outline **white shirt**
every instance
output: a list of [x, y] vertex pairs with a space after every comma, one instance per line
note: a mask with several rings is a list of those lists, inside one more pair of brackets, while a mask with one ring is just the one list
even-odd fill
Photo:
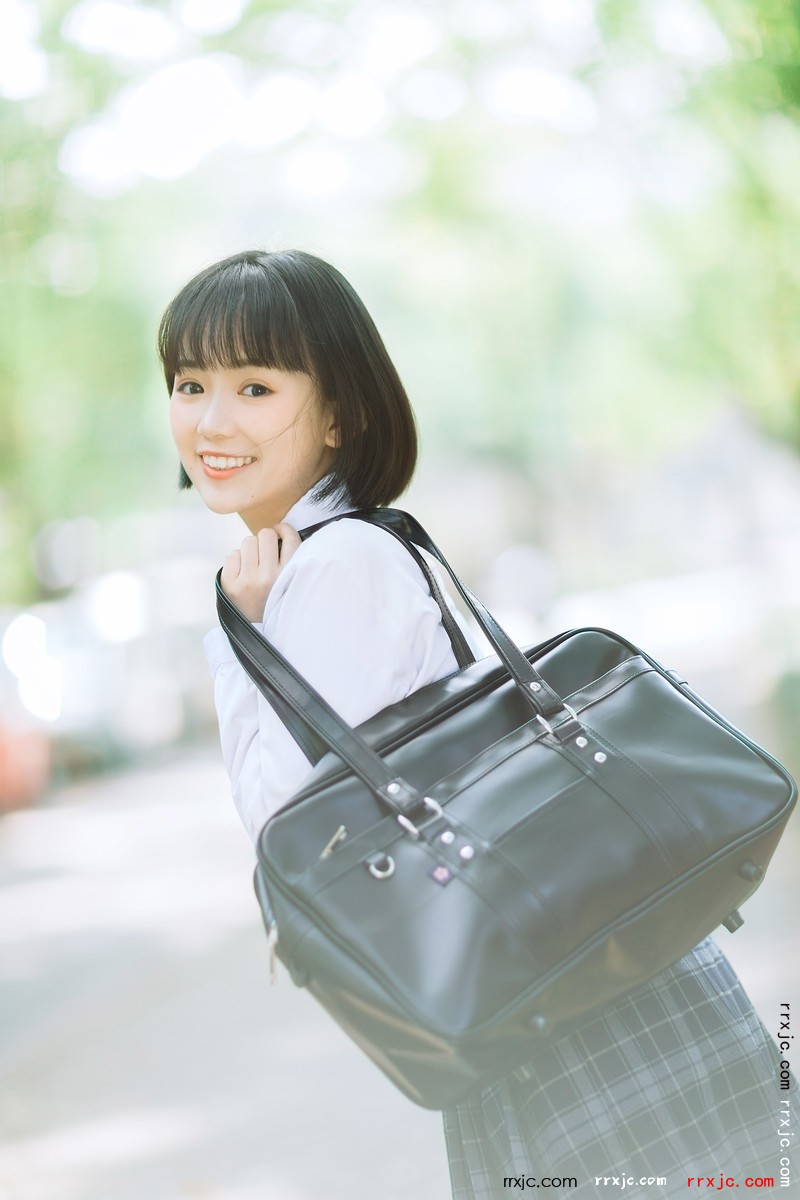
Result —
[[[268, 597], [260, 630], [347, 722], [355, 726], [419, 688], [456, 670], [457, 662], [425, 578], [407, 550], [390, 533], [359, 520], [341, 520], [324, 527], [302, 543], [280, 573]], [[223, 756], [237, 810], [253, 841], [267, 820], [300, 788], [313, 766], [238, 662], [221, 627], [206, 636], [204, 644], [212, 672]], [[283, 518], [297, 529], [353, 508], [345, 503], [314, 501], [308, 492]]]

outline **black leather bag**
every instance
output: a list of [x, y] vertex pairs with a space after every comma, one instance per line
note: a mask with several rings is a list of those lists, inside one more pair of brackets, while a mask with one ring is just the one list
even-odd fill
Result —
[[569, 631], [523, 652], [514, 645], [476, 598], [460, 583], [418, 522], [398, 510], [376, 509], [334, 518], [370, 520], [401, 540], [425, 567], [418, 545], [441, 561], [497, 653], [475, 663], [437, 590], [460, 670], [387, 708], [355, 730], [346, 725], [217, 587], [219, 617], [240, 660], [316, 764], [304, 788], [267, 822], [259, 838], [255, 885], [273, 950], [300, 986], [305, 986], [407, 1096], [427, 1108], [447, 1108], [535, 1056], [539, 1044], [633, 990], [687, 952], [722, 922], [735, 929], [741, 921], [736, 908], [757, 889], [796, 799], [796, 784], [781, 766], [694, 694], [685, 682], [620, 635], [592, 627]]

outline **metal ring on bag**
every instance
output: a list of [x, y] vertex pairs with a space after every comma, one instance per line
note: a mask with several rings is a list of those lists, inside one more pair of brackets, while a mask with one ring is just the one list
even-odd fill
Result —
[[390, 856], [386, 854], [385, 859], [386, 867], [381, 867], [374, 863], [369, 863], [368, 866], [369, 873], [375, 878], [381, 880], [390, 878], [395, 873], [395, 860]]

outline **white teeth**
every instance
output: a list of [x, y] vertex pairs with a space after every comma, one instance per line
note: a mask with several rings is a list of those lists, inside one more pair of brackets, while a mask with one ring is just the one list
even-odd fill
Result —
[[222, 470], [231, 469], [235, 467], [241, 467], [256, 460], [252, 457], [238, 457], [222, 456], [200, 455], [205, 464], [213, 469]]

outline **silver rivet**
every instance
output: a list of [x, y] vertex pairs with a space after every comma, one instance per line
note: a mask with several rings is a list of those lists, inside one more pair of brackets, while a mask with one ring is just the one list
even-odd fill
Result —
[[455, 839], [455, 833], [451, 830], [445, 830], [441, 835], [440, 839], [443, 844], [449, 845], [453, 843]]
[[529, 684], [530, 689], [534, 692], [537, 692], [541, 690], [541, 686], [538, 682], [534, 681]]
[[576, 739], [576, 744], [579, 748], [583, 749], [588, 745], [588, 741], [586, 737], [582, 736], [578, 736]]
[[603, 763], [607, 760], [607, 756], [603, 751], [599, 751], [594, 754], [594, 760], [598, 763]]
[[474, 848], [470, 845], [464, 845], [459, 852], [460, 857], [465, 860], [468, 860], [474, 857]]
[[396, 795], [400, 790], [399, 784], [392, 782], [387, 785], [387, 793], [391, 795]]

